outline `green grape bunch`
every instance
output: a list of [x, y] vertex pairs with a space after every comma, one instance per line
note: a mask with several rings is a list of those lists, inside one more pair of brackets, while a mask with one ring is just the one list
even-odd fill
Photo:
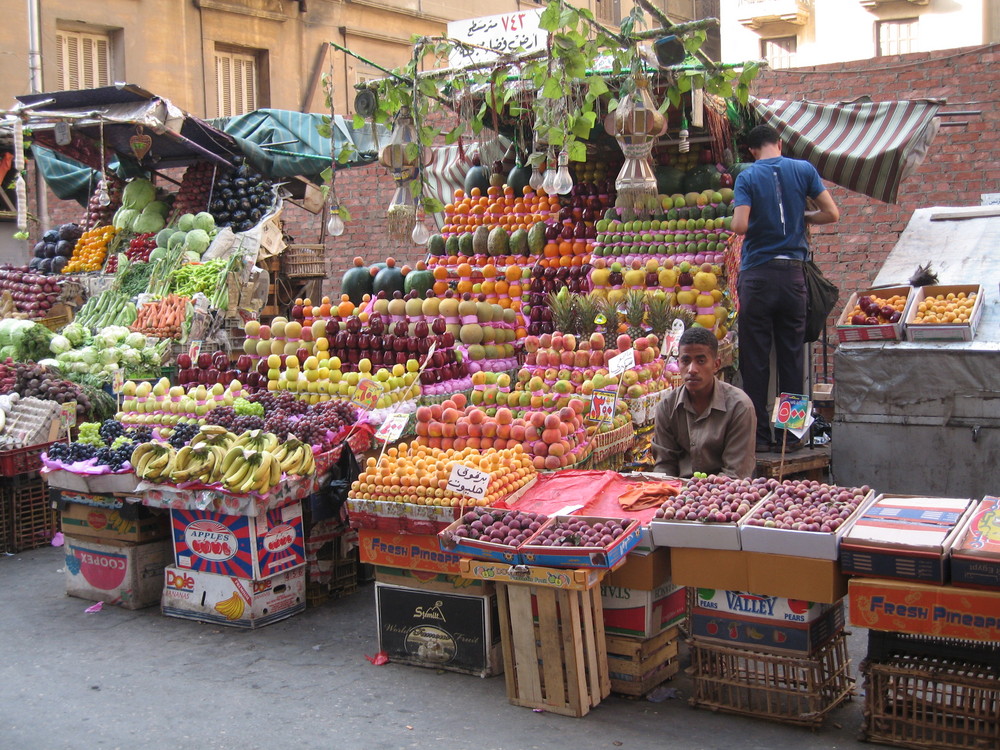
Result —
[[79, 428], [78, 437], [76, 442], [88, 444], [104, 448], [105, 444], [99, 433], [100, 424], [96, 422], [85, 422], [80, 424]]
[[263, 404], [251, 402], [246, 399], [241, 397], [236, 399], [233, 405], [234, 410], [236, 415], [241, 416], [253, 416], [264, 417], [264, 409]]

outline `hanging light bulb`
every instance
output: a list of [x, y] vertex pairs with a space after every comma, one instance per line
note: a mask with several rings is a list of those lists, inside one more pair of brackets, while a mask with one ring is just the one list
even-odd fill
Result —
[[338, 206], [331, 206], [330, 210], [330, 214], [327, 225], [327, 231], [330, 236], [337, 237], [341, 236], [345, 230], [345, 225], [341, 216], [340, 215]]
[[537, 167], [533, 167], [528, 183], [532, 190], [537, 192], [540, 187], [541, 189], [544, 179], [543, 172]]
[[97, 198], [97, 202], [100, 207], [108, 207], [111, 203], [111, 199], [106, 182], [103, 177], [98, 185]]
[[573, 180], [568, 167], [568, 153], [565, 151], [560, 151], [558, 159], [558, 167], [553, 182], [553, 188], [556, 193], [564, 195], [570, 192], [573, 187]]
[[678, 151], [681, 153], [686, 153], [690, 151], [689, 132], [688, 128], [689, 124], [685, 115], [681, 122], [681, 127], [679, 134]]
[[414, 243], [418, 245], [425, 245], [429, 240], [431, 232], [427, 226], [423, 216], [421, 216], [416, 223], [412, 232], [411, 238]]

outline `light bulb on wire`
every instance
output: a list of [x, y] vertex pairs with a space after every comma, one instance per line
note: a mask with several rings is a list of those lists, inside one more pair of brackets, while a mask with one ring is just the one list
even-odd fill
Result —
[[556, 174], [556, 169], [549, 168], [545, 170], [541, 188], [545, 193], [547, 195], [555, 195], [555, 186], [554, 186]]
[[331, 207], [330, 214], [327, 225], [327, 231], [330, 236], [337, 237], [341, 236], [345, 230], [345, 224], [339, 212], [339, 207]]
[[689, 124], [686, 117], [682, 117], [681, 126], [679, 133], [678, 149], [679, 153], [687, 153], [690, 149], [689, 132], [688, 128]]
[[98, 186], [97, 195], [97, 202], [100, 207], [108, 207], [111, 203], [111, 198], [105, 181], [103, 177]]
[[532, 190], [536, 191], [543, 186], [544, 179], [543, 172], [538, 168], [540, 167], [533, 166], [528, 183]]
[[431, 234], [423, 217], [420, 217], [414, 226], [411, 236], [413, 242], [418, 245], [425, 245], [429, 240]]
[[564, 195], [570, 192], [573, 187], [573, 180], [568, 167], [568, 154], [565, 150], [559, 153], [558, 164], [559, 165], [552, 183], [553, 190], [558, 194]]

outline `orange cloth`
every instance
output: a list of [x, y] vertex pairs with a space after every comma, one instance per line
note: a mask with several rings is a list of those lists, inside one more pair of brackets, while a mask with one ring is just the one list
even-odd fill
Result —
[[680, 484], [668, 481], [643, 482], [634, 486], [624, 494], [619, 497], [619, 503], [623, 509], [632, 511], [650, 508], [659, 506], [668, 498], [679, 495], [680, 491]]

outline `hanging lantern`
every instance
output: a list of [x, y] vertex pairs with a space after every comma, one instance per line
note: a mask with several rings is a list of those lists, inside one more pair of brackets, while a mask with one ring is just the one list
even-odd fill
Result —
[[421, 167], [429, 163], [430, 156], [420, 145], [416, 127], [408, 107], [402, 107], [397, 116], [389, 142], [381, 149], [379, 161], [382, 165], [389, 169], [396, 184], [396, 188], [387, 210], [387, 220], [390, 237], [399, 242], [411, 241], [416, 222], [418, 197], [413, 194], [412, 182], [419, 177]]
[[666, 131], [666, 118], [658, 110], [652, 98], [647, 78], [636, 78], [635, 88], [606, 120], [606, 127], [614, 133], [626, 159], [616, 179], [617, 200], [615, 206], [645, 217], [657, 209], [657, 184], [650, 156], [656, 139]]

